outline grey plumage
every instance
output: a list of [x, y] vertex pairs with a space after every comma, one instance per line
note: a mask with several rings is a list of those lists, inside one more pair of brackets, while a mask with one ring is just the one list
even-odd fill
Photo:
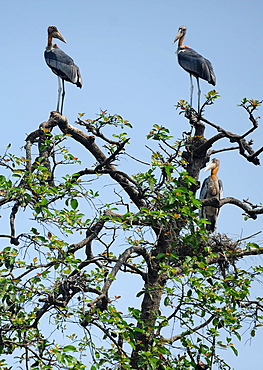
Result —
[[72, 58], [70, 57], [60, 49], [58, 48], [56, 44], [53, 44], [51, 48], [45, 51], [45, 59], [47, 64], [52, 70], [52, 71], [62, 79], [77, 85], [78, 87], [82, 88], [82, 80], [79, 68], [74, 62]]
[[[214, 158], [208, 165], [204, 171], [211, 169], [211, 175], [204, 180], [201, 188], [200, 195], [200, 199], [207, 199], [215, 197], [219, 199], [219, 200], [223, 198], [223, 185], [221, 180], [216, 175], [219, 168], [220, 163], [219, 159]], [[211, 206], [203, 206], [200, 211], [200, 218], [205, 218], [211, 223], [206, 225], [206, 227], [209, 232], [213, 232], [215, 231], [218, 218], [220, 210], [220, 208], [216, 208]]]
[[[48, 44], [44, 53], [44, 57], [47, 64], [56, 75], [58, 76], [59, 82], [58, 94], [57, 111], [62, 114], [65, 92], [64, 80], [77, 85], [77, 87], [82, 88], [82, 80], [79, 68], [74, 62], [73, 59], [60, 49], [57, 45], [52, 43], [52, 38], [56, 38], [60, 40], [65, 43], [67, 42], [62, 35], [55, 26], [48, 26]], [[60, 98], [61, 92], [62, 90], [62, 98], [61, 107], [59, 107], [60, 103]], [[61, 85], [60, 78], [62, 82], [62, 89]]]
[[195, 51], [193, 49], [182, 46], [183, 47], [179, 47], [177, 52], [179, 65], [189, 73], [197, 78], [201, 78], [205, 80], [209, 83], [215, 86], [216, 82], [216, 78], [211, 62], [203, 57]]
[[187, 46], [182, 45], [186, 32], [186, 26], [180, 26], [178, 32], [174, 40], [174, 44], [178, 40], [177, 56], [179, 65], [190, 74], [190, 106], [192, 106], [193, 85], [192, 78], [193, 75], [197, 80], [198, 92], [198, 112], [200, 112], [200, 99], [201, 91], [199, 82], [199, 78], [203, 79], [214, 86], [215, 86], [216, 82], [216, 78], [211, 62], [195, 51]]

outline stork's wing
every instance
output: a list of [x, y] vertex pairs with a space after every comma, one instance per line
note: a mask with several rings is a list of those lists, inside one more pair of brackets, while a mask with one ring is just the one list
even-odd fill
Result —
[[59, 48], [56, 48], [51, 50], [46, 50], [44, 55], [47, 65], [51, 68], [54, 73], [63, 79], [77, 85], [78, 87], [82, 87], [82, 80], [80, 72], [78, 66], [74, 64], [74, 60], [70, 57]]
[[219, 199], [222, 199], [223, 197], [223, 185], [221, 180], [219, 178], [218, 182], [219, 186]]
[[[202, 186], [200, 192], [199, 199], [206, 199], [207, 197], [207, 192], [209, 180], [209, 177], [207, 178], [203, 181]], [[199, 214], [200, 218], [206, 218], [205, 213], [205, 207], [201, 207], [200, 212], [199, 210]]]
[[[199, 214], [200, 218], [203, 218], [208, 220], [211, 224], [207, 225], [206, 226], [207, 230], [211, 232], [214, 232], [216, 228], [217, 220], [220, 212], [220, 208], [216, 208], [211, 206], [204, 206], [200, 208]], [[204, 180], [204, 181], [202, 185], [199, 198], [202, 199], [207, 199], [209, 196], [209, 185], [210, 177], [209, 177]], [[223, 186], [222, 181], [218, 178], [219, 194], [217, 194], [218, 198], [221, 199], [223, 198]]]
[[210, 61], [204, 58], [209, 71], [210, 77], [210, 81], [207, 81], [214, 86], [216, 85], [216, 78], [212, 65]]
[[178, 50], [178, 61], [181, 67], [185, 69], [188, 72], [196, 77], [199, 77], [207, 81], [211, 84], [215, 86], [216, 79], [211, 62], [192, 49], [184, 47], [180, 47]]
[[206, 199], [207, 197], [207, 192], [209, 180], [209, 177], [207, 177], [203, 182], [200, 192], [199, 199]]

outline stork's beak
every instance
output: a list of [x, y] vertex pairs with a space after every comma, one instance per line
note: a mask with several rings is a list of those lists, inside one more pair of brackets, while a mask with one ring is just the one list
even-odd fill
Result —
[[66, 41], [62, 34], [57, 30], [56, 31], [52, 33], [52, 37], [55, 38], [59, 39], [60, 40], [65, 43], [66, 43]]
[[207, 166], [204, 171], [204, 172], [208, 172], [206, 171], [210, 170], [214, 169], [217, 165], [214, 161], [211, 161]]
[[173, 42], [174, 43], [183, 36], [183, 32], [179, 29], [179, 30]]

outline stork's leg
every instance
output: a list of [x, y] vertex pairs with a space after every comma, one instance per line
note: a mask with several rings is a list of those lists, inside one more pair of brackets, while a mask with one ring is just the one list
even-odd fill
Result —
[[57, 108], [57, 112], [60, 112], [59, 105], [60, 107], [60, 98], [62, 89], [61, 84], [61, 80], [59, 76], [58, 78], [58, 95]]
[[198, 91], [198, 113], [200, 113], [200, 101], [201, 91], [199, 82], [199, 78], [197, 77], [196, 76], [197, 81]]
[[65, 93], [64, 79], [62, 79], [62, 88], [63, 86], [62, 95], [62, 99], [61, 108], [61, 112], [60, 112], [62, 116], [62, 114], [64, 101]]
[[192, 79], [192, 75], [190, 73], [190, 105], [192, 108], [192, 104], [193, 90], [194, 88]]

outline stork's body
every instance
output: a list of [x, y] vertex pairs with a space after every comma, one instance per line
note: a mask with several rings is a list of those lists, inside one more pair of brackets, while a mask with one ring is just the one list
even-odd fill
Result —
[[198, 113], [200, 110], [200, 97], [201, 91], [199, 82], [199, 78], [206, 80], [210, 85], [211, 83], [214, 87], [216, 83], [216, 78], [211, 62], [192, 49], [187, 46], [182, 46], [183, 42], [186, 32], [186, 27], [180, 26], [177, 34], [174, 40], [174, 44], [178, 39], [178, 46], [177, 50], [178, 62], [181, 67], [187, 71], [190, 75], [190, 85], [191, 83], [190, 92], [190, 104], [192, 107], [193, 84], [192, 79], [192, 75], [197, 79], [198, 93]]
[[[62, 35], [55, 26], [48, 26], [48, 44], [44, 54], [45, 60], [47, 64], [51, 69], [58, 77], [58, 94], [57, 111], [62, 114], [65, 92], [64, 80], [77, 85], [80, 89], [82, 86], [82, 80], [79, 68], [74, 62], [73, 59], [60, 49], [57, 45], [52, 43], [52, 38], [56, 38], [66, 43], [66, 41]], [[62, 90], [62, 96], [61, 107], [59, 107], [60, 103], [60, 98], [61, 92]], [[61, 81], [62, 79], [62, 89], [61, 86]]]
[[[208, 165], [204, 171], [211, 169], [211, 175], [205, 179], [202, 185], [200, 193], [200, 199], [207, 199], [216, 197], [220, 200], [223, 196], [223, 188], [222, 181], [217, 177], [217, 173], [219, 168], [220, 163], [219, 159], [214, 158]], [[202, 206], [200, 213], [200, 217], [208, 220], [212, 224], [207, 224], [206, 227], [208, 231], [213, 232], [215, 231], [218, 217], [220, 209], [210, 206]]]

